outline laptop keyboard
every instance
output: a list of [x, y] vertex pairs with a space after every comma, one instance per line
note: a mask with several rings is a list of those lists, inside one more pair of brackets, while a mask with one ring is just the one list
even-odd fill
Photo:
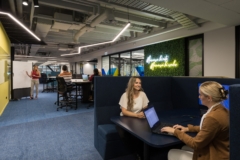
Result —
[[[173, 124], [167, 123], [161, 123], [161, 125], [160, 125], [155, 129], [152, 131], [155, 133], [161, 133], [160, 129], [161, 131], [161, 128], [169, 126], [167, 127], [173, 127]], [[166, 134], [167, 134], [167, 133], [166, 132]]]

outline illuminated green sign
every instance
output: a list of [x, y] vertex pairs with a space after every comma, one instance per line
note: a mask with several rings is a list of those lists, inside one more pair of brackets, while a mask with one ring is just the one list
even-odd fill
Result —
[[177, 67], [178, 65], [177, 61], [175, 60], [172, 61], [174, 62], [169, 62], [169, 57], [168, 55], [162, 56], [164, 55], [160, 55], [159, 58], [157, 58], [153, 59], [150, 54], [146, 60], [146, 63], [150, 64], [150, 67], [148, 67], [152, 70], [154, 70], [156, 68], [168, 68]]

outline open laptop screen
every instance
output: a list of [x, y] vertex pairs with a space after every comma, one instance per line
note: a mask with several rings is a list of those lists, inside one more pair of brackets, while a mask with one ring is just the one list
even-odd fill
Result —
[[82, 75], [82, 77], [83, 81], [87, 81], [88, 79], [88, 75]]
[[159, 121], [159, 119], [154, 108], [155, 107], [150, 107], [146, 109], [145, 108], [144, 113], [146, 118], [149, 124], [149, 125], [151, 129], [154, 125], [155, 124]]

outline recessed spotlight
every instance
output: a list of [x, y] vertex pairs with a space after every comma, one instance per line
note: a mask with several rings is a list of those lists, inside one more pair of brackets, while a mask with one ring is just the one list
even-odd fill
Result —
[[34, 4], [34, 7], [39, 7], [39, 5], [38, 0], [33, 0]]
[[23, 0], [22, 3], [23, 5], [28, 6], [28, 0]]

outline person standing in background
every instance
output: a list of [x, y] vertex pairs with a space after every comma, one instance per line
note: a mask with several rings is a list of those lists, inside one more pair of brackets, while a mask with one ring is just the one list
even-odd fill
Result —
[[35, 85], [36, 91], [35, 99], [39, 98], [38, 97], [38, 93], [39, 79], [41, 76], [40, 72], [37, 65], [35, 65], [34, 64], [33, 69], [30, 75], [29, 74], [26, 70], [26, 74], [31, 78], [32, 78], [31, 82], [31, 86], [30, 99], [33, 99], [34, 87]]

